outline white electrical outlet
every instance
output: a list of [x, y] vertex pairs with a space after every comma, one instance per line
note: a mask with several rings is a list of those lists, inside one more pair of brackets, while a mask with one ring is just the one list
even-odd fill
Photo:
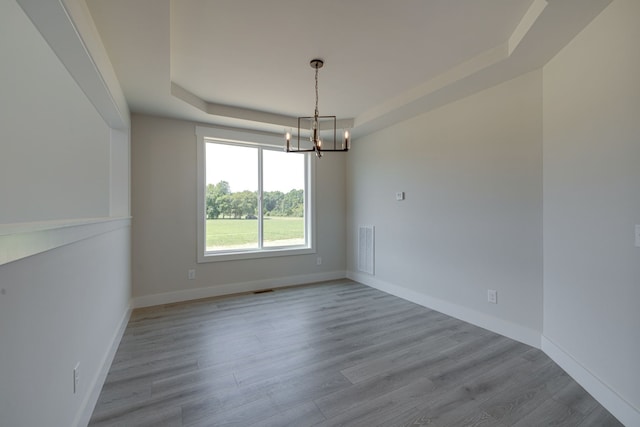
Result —
[[497, 292], [498, 291], [489, 289], [487, 293], [487, 299], [489, 303], [497, 304]]
[[640, 225], [635, 225], [635, 245], [636, 247], [640, 247]]
[[80, 372], [79, 367], [80, 369], [80, 363], [78, 362], [74, 368], [73, 371], [73, 393], [76, 394], [79, 388], [80, 378]]
[[188, 278], [189, 280], [193, 280], [195, 279], [196, 275], [195, 269], [189, 269], [188, 272]]
[[319, 255], [317, 258], [317, 264], [318, 266], [322, 264], [322, 259]]
[[405, 199], [405, 193], [403, 192], [396, 192], [396, 199], [397, 201], [401, 201]]

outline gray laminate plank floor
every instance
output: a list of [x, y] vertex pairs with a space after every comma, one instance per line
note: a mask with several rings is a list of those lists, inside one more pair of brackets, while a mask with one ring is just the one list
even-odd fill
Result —
[[582, 426], [618, 426], [622, 425], [541, 351], [450, 317], [347, 280], [343, 280], [268, 292], [194, 301], [133, 311], [90, 422], [90, 426], [267, 426], [320, 427], [349, 426]]

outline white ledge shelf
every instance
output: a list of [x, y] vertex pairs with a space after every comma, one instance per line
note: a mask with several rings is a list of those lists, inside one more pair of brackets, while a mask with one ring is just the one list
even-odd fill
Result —
[[82, 240], [130, 226], [132, 217], [107, 217], [105, 218], [93, 218], [73, 219], [26, 223], [4, 224], [0, 225], [0, 266], [12, 262]]

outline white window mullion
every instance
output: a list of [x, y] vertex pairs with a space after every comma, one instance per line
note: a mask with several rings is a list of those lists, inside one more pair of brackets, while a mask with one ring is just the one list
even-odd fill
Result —
[[315, 247], [315, 241], [316, 237], [315, 228], [315, 184], [316, 180], [315, 173], [315, 160], [311, 155], [307, 155], [305, 161], [305, 202], [304, 210], [305, 230], [305, 244], [309, 247]]
[[263, 250], [263, 211], [262, 207], [263, 201], [263, 149], [260, 147], [258, 147], [258, 206], [257, 210], [258, 226], [258, 248]]

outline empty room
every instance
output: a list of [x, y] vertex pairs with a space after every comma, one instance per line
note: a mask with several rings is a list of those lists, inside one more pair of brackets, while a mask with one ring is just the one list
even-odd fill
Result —
[[351, 1], [163, 0], [0, 0], [0, 427], [169, 426], [453, 426], [640, 426], [640, 49], [639, 0], [355, 0]]

